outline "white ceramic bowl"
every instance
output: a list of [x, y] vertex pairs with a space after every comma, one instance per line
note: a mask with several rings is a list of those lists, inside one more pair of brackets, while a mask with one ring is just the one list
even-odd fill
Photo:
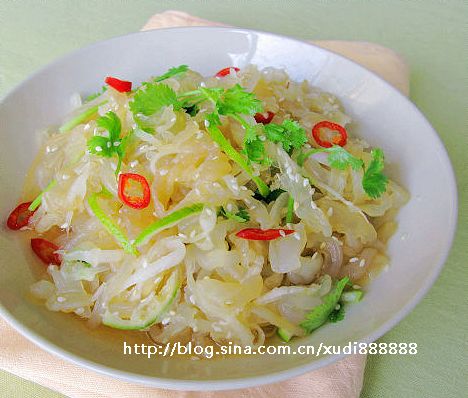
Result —
[[[272, 66], [286, 69], [295, 80], [308, 79], [311, 83], [340, 97], [347, 111], [359, 124], [359, 133], [371, 144], [385, 149], [389, 174], [404, 185], [411, 193], [411, 200], [398, 215], [399, 227], [389, 246], [391, 265], [369, 287], [364, 300], [358, 305], [351, 306], [343, 322], [322, 327], [307, 338], [293, 341], [291, 345], [324, 343], [342, 345], [352, 341], [372, 342], [389, 330], [413, 309], [432, 285], [443, 265], [450, 248], [457, 218], [457, 196], [454, 176], [448, 156], [437, 134], [414, 105], [391, 86], [364, 68], [336, 54], [297, 40], [260, 32], [226, 28], [177, 28], [132, 34], [98, 43], [73, 53], [45, 67], [18, 86], [4, 99], [0, 107], [0, 132], [2, 139], [0, 150], [0, 184], [2, 191], [0, 216], [3, 221], [18, 201], [24, 177], [37, 150], [37, 130], [52, 124], [58, 124], [71, 107], [69, 99], [73, 93], [90, 94], [101, 86], [106, 75], [114, 75], [138, 82], [178, 64], [187, 64], [193, 69], [209, 75], [228, 65], [241, 67], [250, 63], [263, 67]], [[159, 387], [196, 390], [237, 388], [279, 381], [321, 367], [337, 360], [339, 356], [248, 356], [199, 362], [188, 360], [123, 355], [122, 340], [132, 341], [132, 337], [113, 330], [88, 330], [85, 323], [70, 315], [50, 312], [28, 300], [28, 288], [35, 279], [37, 263], [18, 234], [6, 230], [3, 223], [0, 233], [1, 264], [0, 297], [2, 315], [24, 335], [43, 348], [80, 365], [114, 376]]]

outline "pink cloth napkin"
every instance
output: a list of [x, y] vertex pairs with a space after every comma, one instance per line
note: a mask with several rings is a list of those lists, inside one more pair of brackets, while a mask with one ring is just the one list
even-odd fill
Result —
[[[2, 338], [2, 348], [0, 352], [0, 367], [7, 371], [45, 386], [73, 398], [113, 398], [117, 397], [134, 398], [175, 398], [194, 397], [244, 398], [253, 397], [257, 398], [288, 397], [292, 398], [307, 397], [338, 398], [352, 398], [359, 397], [362, 386], [366, 357], [361, 355], [353, 355], [326, 367], [283, 382], [257, 387], [231, 391], [213, 392], [195, 392], [173, 391], [147, 387], [119, 380], [76, 366], [42, 350], [21, 335], [0, 318], [0, 334]], [[312, 43], [341, 54], [371, 69], [407, 95], [409, 91], [409, 78], [408, 67], [398, 54], [389, 49], [373, 43], [342, 41], [316, 41]], [[178, 26], [205, 26], [222, 24], [201, 19], [179, 11], [166, 11], [151, 18], [142, 30], [146, 30]]]

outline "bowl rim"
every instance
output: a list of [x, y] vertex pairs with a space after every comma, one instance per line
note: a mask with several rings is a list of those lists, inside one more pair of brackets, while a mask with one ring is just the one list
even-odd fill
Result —
[[[162, 32], [172, 31], [189, 32], [195, 30], [209, 30], [230, 33], [234, 32], [267, 36], [283, 40], [293, 41], [316, 49], [347, 61], [371, 75], [385, 85], [387, 89], [397, 94], [404, 103], [420, 116], [426, 124], [427, 131], [440, 147], [441, 161], [446, 164], [449, 177], [450, 194], [453, 210], [448, 222], [450, 232], [445, 249], [431, 274], [425, 278], [423, 285], [399, 311], [375, 330], [362, 338], [358, 342], [368, 344], [378, 339], [394, 327], [410, 313], [428, 292], [438, 277], [450, 253], [457, 229], [458, 213], [458, 194], [455, 173], [447, 151], [440, 137], [419, 108], [396, 88], [376, 73], [356, 62], [342, 55], [304, 40], [275, 33], [252, 29], [221, 26], [187, 26], [147, 30], [128, 33], [97, 41], [74, 50], [58, 57], [35, 71], [26, 78], [15, 85], [0, 98], [0, 106], [12, 95], [49, 68], [76, 56], [81, 52], [113, 41], [117, 41], [125, 37], [156, 34]], [[14, 328], [30, 341], [46, 351], [74, 364], [105, 375], [142, 385], [174, 390], [193, 391], [215, 391], [245, 388], [280, 382], [329, 365], [344, 358], [347, 354], [334, 354], [321, 358], [316, 361], [293, 367], [289, 369], [258, 376], [215, 380], [203, 380], [175, 379], [164, 377], [147, 376], [120, 370], [91, 361], [58, 346], [24, 325], [11, 314], [0, 302], [0, 315]]]

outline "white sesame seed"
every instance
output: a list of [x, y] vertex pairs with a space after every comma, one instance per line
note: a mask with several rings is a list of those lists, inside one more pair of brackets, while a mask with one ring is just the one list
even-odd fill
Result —
[[330, 207], [327, 212], [327, 214], [330, 218], [333, 214], [333, 209], [334, 208]]
[[198, 332], [198, 328], [195, 326], [192, 327], [193, 332], [196, 332], [194, 333]]
[[325, 242], [322, 242], [320, 245], [320, 249], [323, 249], [321, 250], [325, 249], [326, 245]]
[[203, 137], [203, 133], [200, 131], [195, 134], [196, 139], [201, 139]]
[[57, 302], [59, 302], [61, 303], [67, 300], [63, 297], [59, 296], [57, 298]]
[[284, 230], [280, 229], [279, 232], [279, 233], [283, 238], [284, 236], [285, 238], [286, 234]]
[[107, 148], [110, 148], [112, 145], [110, 141], [109, 140], [106, 144]]
[[116, 147], [120, 146], [121, 142], [119, 141], [115, 141], [113, 144], [114, 147]]
[[95, 149], [97, 152], [101, 152], [102, 151], [102, 147], [100, 146], [96, 146]]
[[170, 312], [169, 310], [169, 315], [174, 316], [176, 314], [175, 311], [171, 310]]
[[266, 137], [262, 135], [263, 136], [259, 136], [259, 140], [262, 141], [266, 141]]
[[205, 208], [207, 209], [205, 210], [207, 215], [209, 215], [209, 216], [214, 214], [213, 210], [209, 208]]
[[224, 304], [226, 305], [230, 305], [233, 304], [233, 301], [231, 300], [225, 300]]
[[355, 283], [352, 287], [354, 288], [352, 289], [361, 289], [361, 286], [356, 284]]
[[364, 267], [366, 263], [366, 260], [365, 259], [361, 259], [360, 264], [359, 262], [359, 267]]
[[159, 174], [162, 176], [166, 175], [167, 173], [168, 175], [168, 170], [166, 169], [161, 169], [160, 171], [159, 169]]
[[200, 195], [201, 193], [200, 189], [196, 188], [195, 187], [194, 191], [196, 195]]
[[63, 174], [62, 176], [62, 180], [67, 180], [71, 177], [67, 174]]
[[233, 205], [230, 203], [228, 203], [226, 207], [226, 208], [229, 212], [233, 211]]
[[190, 233], [190, 238], [194, 238], [196, 234], [196, 231], [194, 230], [193, 229]]
[[84, 308], [82, 307], [80, 307], [76, 309], [75, 312], [77, 315], [80, 315], [84, 313]]
[[309, 183], [308, 179], [304, 179], [303, 182], [303, 186], [306, 187], [310, 184]]
[[49, 153], [50, 153], [54, 152], [58, 150], [58, 147], [54, 146], [47, 146], [46, 148], [46, 152]]
[[350, 263], [354, 263], [358, 261], [359, 259], [356, 257], [354, 257], [349, 260]]
[[335, 307], [335, 310], [339, 310], [341, 307], [340, 303], [339, 305], [338, 303]]
[[138, 160], [134, 160], [129, 163], [129, 164], [131, 168], [132, 168], [136, 167], [139, 163], [139, 161]]

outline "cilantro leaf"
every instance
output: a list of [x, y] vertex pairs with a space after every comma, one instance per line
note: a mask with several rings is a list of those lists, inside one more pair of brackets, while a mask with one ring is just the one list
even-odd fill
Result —
[[228, 89], [220, 96], [216, 102], [216, 106], [220, 115], [237, 115], [241, 114], [246, 115], [254, 115], [259, 112], [263, 112], [263, 106], [260, 100], [256, 98], [254, 93], [247, 92], [243, 87], [238, 84]]
[[138, 90], [137, 91], [133, 99], [129, 104], [130, 109], [135, 116], [140, 115], [151, 116], [163, 108], [172, 105], [176, 111], [177, 110], [181, 109], [182, 104], [178, 99], [174, 90], [165, 84], [152, 83], [148, 83]]
[[265, 136], [271, 141], [275, 143], [281, 143], [285, 151], [288, 152], [293, 148], [297, 149], [302, 147], [307, 141], [307, 136], [305, 130], [298, 122], [287, 119], [281, 124], [271, 123], [264, 126]]
[[105, 157], [112, 157], [114, 152], [113, 151], [112, 147], [107, 147], [108, 142], [110, 142], [108, 138], [107, 137], [99, 136], [93, 136], [87, 141], [88, 150], [93, 154], [99, 155]]
[[335, 145], [330, 148], [326, 148], [325, 150], [328, 154], [328, 162], [331, 167], [341, 170], [345, 170], [350, 165], [354, 170], [358, 170], [362, 168], [364, 164], [362, 160], [355, 157], [341, 146]]
[[108, 131], [109, 133], [109, 138], [112, 142], [116, 142], [119, 139], [121, 131], [121, 122], [118, 116], [114, 112], [111, 111], [97, 119], [96, 123], [98, 127]]
[[383, 151], [379, 148], [371, 150], [372, 159], [364, 173], [362, 184], [364, 190], [367, 194], [371, 198], [375, 199], [381, 196], [386, 190], [388, 181], [388, 177], [383, 174], [382, 171], [384, 167], [384, 155]]
[[338, 303], [339, 307], [338, 309], [335, 308], [330, 314], [328, 318], [328, 321], [334, 323], [335, 323], [344, 319], [345, 313], [345, 308], [343, 303]]
[[105, 157], [112, 157], [117, 154], [118, 160], [118, 165], [116, 171], [117, 175], [119, 173], [122, 160], [130, 135], [130, 133], [122, 139], [120, 138], [121, 130], [121, 122], [118, 116], [114, 112], [110, 111], [103, 116], [97, 119], [97, 127], [108, 131], [109, 136], [94, 136], [88, 139], [87, 146], [90, 153]]
[[244, 142], [246, 143], [254, 141], [258, 139], [257, 133], [256, 126], [253, 126], [246, 123], [243, 123], [243, 124], [245, 131]]
[[242, 208], [239, 209], [237, 213], [230, 212], [224, 209], [222, 206], [218, 214], [228, 219], [231, 219], [240, 223], [244, 223], [250, 220], [250, 216], [246, 209]]
[[242, 151], [243, 155], [244, 153], [250, 161], [262, 164], [269, 164], [270, 160], [266, 154], [266, 152], [263, 141], [262, 141], [257, 137], [253, 138], [255, 139], [250, 139], [244, 143], [244, 148]]
[[300, 325], [306, 332], [308, 334], [323, 325], [328, 319], [330, 315], [334, 310], [340, 299], [342, 293], [345, 287], [349, 281], [349, 277], [344, 277], [336, 283], [336, 284], [326, 295], [322, 297], [322, 304], [315, 307], [307, 314], [306, 318]]
[[179, 66], [170, 68], [168, 71], [161, 75], [153, 79], [153, 81], [157, 83], [180, 74], [187, 72], [190, 68], [186, 65], [181, 65]]

